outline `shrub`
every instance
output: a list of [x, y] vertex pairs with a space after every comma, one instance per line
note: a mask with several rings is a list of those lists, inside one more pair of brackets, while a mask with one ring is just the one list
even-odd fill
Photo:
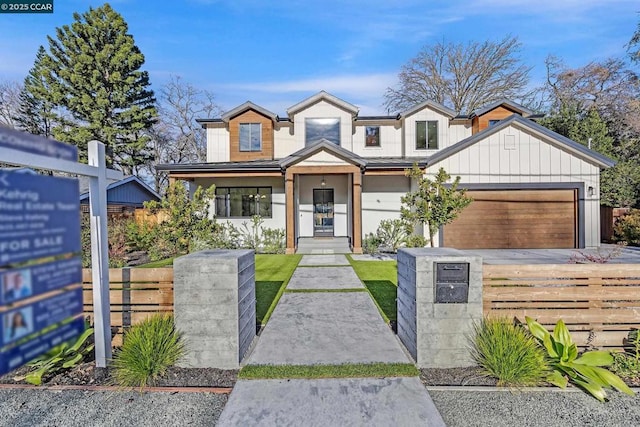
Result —
[[376, 234], [370, 233], [364, 237], [362, 244], [363, 252], [366, 254], [376, 254], [379, 252], [379, 248], [381, 244], [381, 240]]
[[284, 254], [286, 251], [286, 233], [284, 229], [273, 229], [264, 227], [261, 229], [262, 237], [262, 252], [270, 254]]
[[614, 240], [618, 242], [624, 242], [631, 246], [640, 246], [640, 210], [636, 209], [632, 209], [629, 213], [618, 219], [614, 227]]
[[549, 363], [553, 371], [546, 379], [550, 383], [563, 388], [570, 382], [583, 389], [599, 400], [604, 401], [607, 396], [605, 388], [613, 388], [630, 395], [635, 394], [617, 375], [602, 367], [613, 365], [613, 356], [607, 351], [587, 351], [578, 357], [577, 347], [573, 341], [569, 332], [563, 321], [558, 320], [551, 335], [544, 327], [530, 317], [526, 317], [529, 330], [547, 351]]
[[405, 244], [405, 241], [409, 234], [409, 225], [403, 219], [394, 219], [392, 220], [383, 220], [381, 221], [376, 233], [381, 242], [381, 245], [390, 249], [394, 252], [397, 252], [397, 249]]
[[25, 380], [29, 383], [35, 385], [40, 385], [44, 375], [52, 375], [60, 371], [70, 369], [83, 362], [87, 356], [91, 354], [94, 347], [93, 336], [94, 328], [87, 328], [73, 343], [67, 342], [61, 344], [55, 347], [42, 356], [38, 357], [27, 365], [34, 369], [26, 375]]
[[634, 329], [628, 333], [627, 337], [624, 341], [624, 352], [618, 352], [613, 354], [614, 361], [611, 367], [611, 371], [625, 378], [640, 379], [640, 334], [638, 329]]
[[142, 388], [149, 384], [153, 384], [157, 378], [165, 373], [168, 368], [173, 365], [184, 355], [185, 349], [181, 334], [175, 327], [173, 316], [165, 314], [154, 314], [143, 321], [132, 326], [125, 334], [122, 347], [115, 353], [113, 362], [115, 382], [123, 387], [138, 387]]
[[[136, 224], [132, 216], [108, 216], [107, 223], [109, 262], [110, 268], [118, 268], [126, 266], [126, 256], [131, 247], [130, 229]], [[81, 239], [82, 261], [83, 268], [91, 268], [91, 245], [90, 218], [89, 214], [83, 213], [81, 216]]]
[[419, 235], [410, 235], [405, 239], [405, 243], [406, 247], [411, 248], [421, 248], [426, 247], [428, 243], [428, 239], [426, 237]]
[[498, 379], [498, 385], [505, 386], [529, 386], [538, 384], [543, 380], [548, 369], [545, 360], [544, 352], [538, 345], [534, 337], [523, 327], [505, 318], [485, 318], [479, 323], [474, 324], [474, 335], [472, 339], [472, 348], [471, 353], [474, 359], [487, 375]]

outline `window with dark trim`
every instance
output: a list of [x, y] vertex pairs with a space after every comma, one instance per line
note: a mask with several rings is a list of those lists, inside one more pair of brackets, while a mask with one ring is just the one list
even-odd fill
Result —
[[268, 218], [272, 217], [272, 187], [216, 187], [215, 191], [216, 195], [215, 202], [215, 212], [217, 217], [226, 218], [248, 218], [257, 215]]
[[365, 147], [380, 147], [380, 126], [365, 126]]
[[337, 145], [340, 145], [340, 118], [305, 118], [305, 145], [310, 145], [323, 139], [325, 139]]
[[497, 119], [492, 119], [488, 121], [488, 126], [490, 127], [495, 125], [501, 121]]
[[427, 149], [432, 150], [438, 149], [438, 121], [416, 121], [416, 149], [421, 150]]
[[239, 150], [242, 152], [248, 152], [261, 151], [262, 149], [261, 144], [262, 140], [261, 133], [261, 123], [239, 123]]

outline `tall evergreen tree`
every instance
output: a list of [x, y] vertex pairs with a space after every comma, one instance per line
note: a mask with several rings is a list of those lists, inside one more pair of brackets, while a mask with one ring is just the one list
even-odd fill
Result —
[[128, 174], [132, 173], [149, 158], [147, 147], [149, 138], [144, 131], [151, 127], [157, 115], [154, 95], [150, 88], [148, 73], [140, 70], [144, 62], [144, 56], [136, 45], [133, 36], [128, 33], [128, 26], [122, 16], [112, 9], [109, 3], [95, 9], [91, 8], [83, 14], [74, 13], [74, 23], [56, 29], [56, 38], [48, 36], [49, 51], [42, 59], [42, 69], [49, 90], [43, 99], [59, 108], [53, 134], [58, 139], [76, 144], [79, 148], [81, 158], [86, 158], [88, 142], [94, 138], [106, 144], [108, 162]]
[[52, 136], [52, 128], [53, 120], [55, 116], [53, 111], [54, 107], [51, 101], [47, 99], [49, 89], [47, 85], [42, 64], [43, 59], [46, 55], [46, 51], [43, 46], [40, 46], [33, 66], [24, 81], [24, 84], [19, 96], [19, 104], [17, 113], [15, 120], [19, 128], [30, 133], [47, 137]]

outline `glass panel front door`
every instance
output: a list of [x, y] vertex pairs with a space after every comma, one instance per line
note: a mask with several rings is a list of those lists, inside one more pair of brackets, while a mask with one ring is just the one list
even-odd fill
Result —
[[320, 237], [325, 236], [333, 237], [334, 233], [334, 189], [314, 189], [313, 192], [314, 218], [314, 236]]

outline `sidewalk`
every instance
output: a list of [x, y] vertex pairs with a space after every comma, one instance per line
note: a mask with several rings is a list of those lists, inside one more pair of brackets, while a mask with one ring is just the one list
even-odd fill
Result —
[[[247, 365], [335, 365], [359, 363], [411, 363], [396, 337], [385, 323], [368, 293], [343, 255], [305, 255], [289, 282], [287, 290], [299, 292], [285, 292], [247, 361]], [[406, 378], [364, 378], [301, 380], [240, 380], [235, 386], [219, 421], [219, 426], [282, 425], [328, 426], [339, 425], [379, 426], [398, 425], [444, 426], [444, 422], [418, 377]]]

